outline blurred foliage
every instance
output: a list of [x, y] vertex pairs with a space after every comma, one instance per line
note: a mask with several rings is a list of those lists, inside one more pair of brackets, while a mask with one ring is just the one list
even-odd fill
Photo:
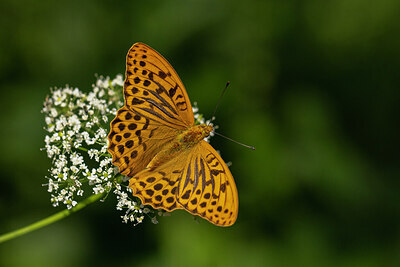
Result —
[[0, 245], [0, 266], [107, 266], [294, 266], [400, 266], [399, 124], [400, 76], [400, 2], [396, 0], [368, 2], [359, 0], [247, 1], [63, 1], [1, 0], [0, 5], [0, 83], [1, 93], [0, 136], [2, 151], [0, 158], [0, 228], [3, 233], [31, 223], [56, 211], [50, 204], [44, 178], [51, 163], [39, 149], [44, 146], [44, 117], [40, 112], [43, 101], [52, 86], [63, 86], [67, 83], [87, 91], [95, 80], [94, 73], [113, 76], [124, 72], [125, 55], [132, 43], [140, 41], [149, 44], [169, 60], [183, 80], [192, 101], [197, 101], [201, 112], [210, 116], [225, 83], [230, 79], [231, 85], [217, 113], [219, 132], [238, 140], [255, 146], [257, 150], [251, 151], [218, 137], [213, 138], [212, 145], [220, 150], [224, 159], [233, 163], [231, 169], [239, 189], [240, 209], [238, 222], [231, 228], [219, 228], [181, 211], [173, 212], [170, 217], [161, 218], [157, 226], [149, 222], [136, 227], [122, 224], [112, 198], [103, 203], [98, 203], [63, 221], [33, 233]]

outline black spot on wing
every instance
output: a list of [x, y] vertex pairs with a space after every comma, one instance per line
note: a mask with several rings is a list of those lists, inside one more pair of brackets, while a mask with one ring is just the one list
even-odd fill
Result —
[[177, 85], [173, 88], [169, 89], [169, 96], [172, 98], [175, 94], [178, 87], [178, 85]]
[[131, 104], [132, 105], [136, 105], [145, 103], [144, 102], [144, 101], [139, 99], [135, 97], [135, 98], [132, 99]]
[[167, 77], [166, 73], [161, 70], [160, 70], [158, 74], [158, 75], [161, 79], [165, 79]]
[[187, 190], [184, 195], [181, 196], [182, 199], [189, 199], [191, 191], [192, 190]]

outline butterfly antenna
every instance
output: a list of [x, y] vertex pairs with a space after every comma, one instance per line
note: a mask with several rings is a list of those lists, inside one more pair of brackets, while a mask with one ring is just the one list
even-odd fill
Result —
[[244, 144], [230, 138], [216, 132], [213, 133], [224, 138], [235, 143], [251, 149], [254, 150], [255, 150], [255, 147]]
[[230, 84], [230, 81], [227, 81], [226, 85], [220, 96], [220, 97], [217, 103], [212, 116], [211, 119], [212, 122], [215, 118], [215, 114], [219, 105], [221, 101], [223, 96], [227, 89]]

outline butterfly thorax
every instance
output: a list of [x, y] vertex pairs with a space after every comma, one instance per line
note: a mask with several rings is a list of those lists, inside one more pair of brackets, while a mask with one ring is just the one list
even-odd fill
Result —
[[191, 147], [196, 144], [198, 143], [206, 137], [210, 135], [210, 134], [213, 130], [213, 126], [205, 124], [202, 124], [198, 125], [194, 125], [183, 131], [177, 136], [177, 146]]
[[206, 137], [210, 135], [213, 130], [213, 126], [204, 124], [199, 124], [201, 125], [196, 125], [189, 127], [185, 130], [180, 131], [174, 140], [169, 144], [164, 147], [150, 162], [147, 166], [147, 168], [154, 169], [173, 158], [179, 153], [183, 150], [188, 150], [197, 144]]

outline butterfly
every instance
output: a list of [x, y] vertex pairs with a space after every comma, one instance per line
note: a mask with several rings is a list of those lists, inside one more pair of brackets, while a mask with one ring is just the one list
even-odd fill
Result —
[[119, 168], [120, 173], [130, 177], [129, 186], [132, 190], [133, 195], [139, 198], [144, 205], [150, 205], [154, 208], [169, 211], [177, 209], [183, 209], [194, 215], [199, 216], [218, 226], [230, 226], [236, 221], [238, 213], [238, 193], [232, 174], [224, 161], [214, 148], [204, 140], [213, 130], [213, 126], [205, 124], [196, 125], [190, 100], [183, 84], [177, 73], [165, 58], [152, 48], [142, 43], [135, 43], [127, 53], [126, 62], [126, 72], [123, 90], [124, 96], [124, 106], [117, 111], [116, 117], [112, 120], [108, 139], [109, 143], [108, 150], [112, 157], [112, 163]]

